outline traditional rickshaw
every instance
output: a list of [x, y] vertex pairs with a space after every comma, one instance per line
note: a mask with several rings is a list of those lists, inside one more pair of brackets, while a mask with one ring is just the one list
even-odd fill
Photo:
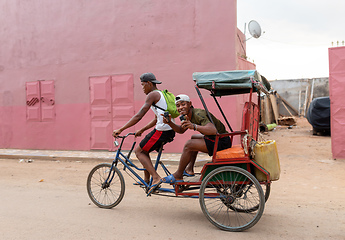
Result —
[[[202, 210], [207, 219], [218, 228], [228, 231], [242, 231], [250, 228], [256, 224], [262, 216], [266, 202], [270, 194], [271, 180], [271, 173], [256, 161], [254, 155], [258, 137], [260, 117], [260, 95], [267, 92], [269, 84], [256, 70], [237, 71], [211, 72], [198, 72], [193, 74], [193, 79], [196, 83], [195, 88], [206, 111], [210, 115], [200, 89], [204, 89], [208, 91], [216, 103], [229, 129], [229, 133], [216, 135], [215, 143], [216, 145], [221, 137], [229, 136], [234, 143], [236, 137], [238, 144], [221, 151], [214, 150], [212, 158], [209, 162], [205, 164], [200, 172], [191, 177], [184, 176], [183, 182], [177, 182], [168, 187], [160, 187], [154, 194], [158, 195], [191, 198], [198, 198]], [[119, 204], [123, 198], [125, 190], [125, 182], [119, 166], [123, 164], [123, 170], [131, 176], [145, 192], [151, 187], [152, 179], [148, 184], [139, 176], [138, 172], [146, 170], [137, 166], [130, 157], [136, 143], [134, 142], [131, 149], [127, 152], [122, 151], [122, 146], [125, 139], [135, 133], [130, 133], [124, 136], [118, 136], [122, 139], [113, 162], [99, 164], [92, 169], [87, 180], [87, 189], [89, 197], [100, 208], [112, 208]], [[241, 129], [234, 131], [228, 121], [224, 112], [216, 98], [245, 93], [249, 100], [244, 103]], [[157, 171], [161, 167], [168, 177], [171, 173], [160, 159], [163, 149], [163, 145], [159, 150], [154, 167]], [[279, 177], [280, 169], [275, 168], [274, 181]], [[256, 91], [257, 101], [253, 98]], [[277, 152], [272, 154], [277, 158]]]

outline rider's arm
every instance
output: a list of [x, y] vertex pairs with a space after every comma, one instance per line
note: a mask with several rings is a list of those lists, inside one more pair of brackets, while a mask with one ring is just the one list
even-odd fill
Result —
[[144, 104], [141, 108], [125, 125], [119, 129], [114, 131], [113, 135], [117, 135], [119, 134], [126, 129], [134, 125], [140, 121], [150, 108], [151, 105], [159, 100], [160, 96], [158, 92], [155, 91], [150, 93], [147, 96]]
[[141, 129], [143, 132], [155, 126], [157, 122], [157, 117], [155, 114], [155, 118], [146, 125], [145, 127], [141, 128]]

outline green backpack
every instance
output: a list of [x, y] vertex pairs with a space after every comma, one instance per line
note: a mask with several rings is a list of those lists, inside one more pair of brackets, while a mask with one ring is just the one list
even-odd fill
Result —
[[167, 104], [167, 109], [164, 109], [154, 104], [152, 104], [153, 106], [162, 110], [162, 111], [169, 112], [169, 113], [173, 119], [179, 116], [180, 115], [178, 111], [177, 110], [175, 103], [175, 97], [172, 93], [165, 89], [166, 90], [160, 91], [162, 92]]

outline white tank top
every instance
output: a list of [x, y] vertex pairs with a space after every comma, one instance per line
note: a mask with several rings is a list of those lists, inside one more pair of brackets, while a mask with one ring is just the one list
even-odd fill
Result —
[[[152, 111], [154, 112], [157, 117], [157, 122], [155, 128], [156, 130], [161, 131], [165, 131], [172, 130], [172, 129], [168, 124], [164, 124], [163, 120], [163, 116], [160, 114], [164, 114], [164, 111], [160, 109], [153, 106], [151, 106]], [[155, 105], [162, 108], [163, 109], [167, 109], [167, 105], [166, 101], [162, 92], [158, 90], [154, 90], [160, 93], [160, 99]], [[171, 121], [175, 123], [174, 119], [172, 117]]]

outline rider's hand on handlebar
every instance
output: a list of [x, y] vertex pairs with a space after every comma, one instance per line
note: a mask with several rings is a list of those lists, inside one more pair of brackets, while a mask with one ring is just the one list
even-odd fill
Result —
[[117, 137], [121, 134], [122, 131], [119, 129], [115, 130], [114, 129], [112, 136], [116, 138]]
[[144, 130], [141, 129], [135, 132], [135, 137], [140, 137], [144, 131]]

